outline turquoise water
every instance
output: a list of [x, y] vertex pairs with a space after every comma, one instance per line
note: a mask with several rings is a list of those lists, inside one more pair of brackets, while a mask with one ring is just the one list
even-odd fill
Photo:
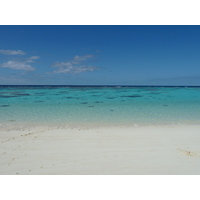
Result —
[[180, 123], [189, 124], [200, 124], [200, 87], [116, 87], [96, 87], [44, 86], [0, 86], [0, 124], [2, 125], [6, 124], [29, 123], [64, 125], [139, 125], [170, 124], [176, 124]]

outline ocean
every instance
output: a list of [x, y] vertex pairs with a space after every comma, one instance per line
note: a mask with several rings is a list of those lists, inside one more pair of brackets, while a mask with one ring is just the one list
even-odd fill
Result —
[[65, 126], [132, 126], [155, 125], [193, 124], [200, 124], [200, 87], [185, 87], [141, 86], [48, 86], [1, 86], [0, 87], [0, 127], [11, 126], [26, 124]]

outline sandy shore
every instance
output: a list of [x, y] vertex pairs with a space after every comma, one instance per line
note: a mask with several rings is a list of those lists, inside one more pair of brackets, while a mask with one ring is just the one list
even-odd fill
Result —
[[17, 130], [0, 130], [0, 174], [10, 175], [11, 174], [27, 175], [32, 174], [42, 175], [47, 174], [74, 175], [91, 174], [96, 175], [100, 174], [105, 175], [116, 175], [120, 174], [125, 175], [154, 175], [158, 174], [162, 175], [179, 174], [187, 175], [200, 174], [200, 125], [179, 125], [175, 126], [159, 126], [155, 127], [147, 126], [142, 127], [100, 128], [73, 128], [43, 127], [29, 128]]

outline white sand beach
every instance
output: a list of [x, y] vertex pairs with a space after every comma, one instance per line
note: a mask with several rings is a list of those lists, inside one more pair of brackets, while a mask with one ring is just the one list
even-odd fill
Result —
[[184, 175], [188, 174], [191, 175], [200, 174], [200, 125], [175, 125], [173, 126], [154, 126], [132, 127], [76, 128], [68, 128], [43, 126], [39, 127], [14, 130], [5, 129], [0, 131], [0, 174], [3, 175], [51, 175], [55, 174], [60, 175], [148, 175]]

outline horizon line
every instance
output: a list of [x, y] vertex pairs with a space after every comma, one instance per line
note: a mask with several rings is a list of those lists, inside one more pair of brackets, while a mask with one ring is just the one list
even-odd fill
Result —
[[0, 85], [0, 87], [7, 86], [31, 86], [29, 87], [33, 86], [36, 87], [43, 86], [62, 87], [67, 87], [65, 86], [70, 87], [200, 87], [200, 85], [121, 85], [117, 84], [109, 85], [91, 85], [93, 84], [87, 85], [62, 85], [64, 84], [60, 85], [56, 85], [52, 84], [54, 85], [48, 84], [49, 85], [43, 84], [45, 85], [41, 84], [43, 85], [36, 84], [38, 85], [31, 84], [25, 85], [26, 84], [22, 85], [23, 84], [19, 85], [15, 85], [3, 84], [5, 85]]

